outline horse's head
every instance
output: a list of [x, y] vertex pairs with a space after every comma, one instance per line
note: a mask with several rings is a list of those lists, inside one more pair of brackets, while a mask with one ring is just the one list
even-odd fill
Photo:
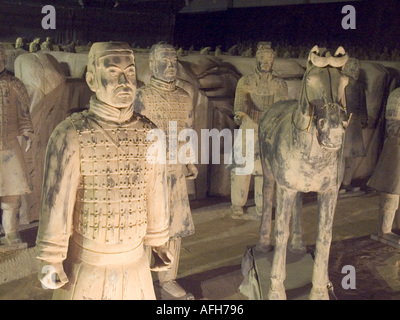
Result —
[[314, 123], [318, 140], [320, 146], [326, 150], [337, 151], [342, 145], [346, 126], [348, 121], [345, 103], [345, 88], [348, 83], [348, 77], [342, 74], [338, 68], [343, 66], [346, 62], [348, 58], [343, 48], [340, 46], [333, 57], [329, 53], [322, 55], [319, 49], [316, 45], [310, 52], [307, 70], [303, 79], [302, 103], [307, 110], [306, 112], [310, 117], [310, 124]]

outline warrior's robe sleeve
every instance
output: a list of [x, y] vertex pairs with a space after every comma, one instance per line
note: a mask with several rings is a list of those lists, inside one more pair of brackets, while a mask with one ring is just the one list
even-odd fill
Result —
[[49, 262], [61, 262], [66, 258], [69, 240], [72, 230], [72, 222], [77, 190], [81, 179], [80, 168], [79, 145], [76, 132], [72, 124], [69, 120], [65, 120], [55, 128], [51, 136], [47, 145], [44, 169], [43, 187], [42, 194], [38, 233], [36, 243], [36, 252], [37, 258]]
[[17, 113], [18, 131], [18, 135], [22, 135], [28, 133], [32, 133], [34, 132], [29, 110], [30, 103], [30, 99], [26, 88], [24, 84], [18, 78], [14, 78], [11, 84], [11, 88], [15, 97], [15, 102], [17, 105]]
[[[166, 243], [169, 238], [169, 222], [168, 193], [167, 178], [166, 165], [162, 164], [157, 161], [153, 161], [156, 163], [151, 164], [151, 168], [147, 183], [147, 231], [144, 240], [144, 244], [154, 247], [160, 246]], [[157, 154], [155, 154], [155, 158], [157, 158]]]
[[239, 112], [241, 112], [246, 113], [248, 105], [249, 105], [249, 86], [247, 82], [246, 84], [246, 79], [247, 78], [243, 77], [238, 81], [235, 93], [234, 106], [234, 113]]

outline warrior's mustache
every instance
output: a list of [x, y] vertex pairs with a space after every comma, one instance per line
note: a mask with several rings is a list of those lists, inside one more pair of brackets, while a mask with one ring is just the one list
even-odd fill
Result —
[[134, 91], [132, 87], [124, 85], [117, 87], [114, 91], [114, 96], [120, 94], [121, 92], [124, 93], [133, 93]]

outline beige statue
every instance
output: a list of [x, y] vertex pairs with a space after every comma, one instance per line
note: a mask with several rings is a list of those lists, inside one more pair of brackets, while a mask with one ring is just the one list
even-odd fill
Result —
[[24, 49], [24, 41], [22, 37], [18, 37], [16, 40], [15, 47], [15, 49]]
[[29, 48], [29, 52], [34, 53], [40, 50], [40, 38], [36, 38], [30, 43]]
[[47, 145], [41, 211], [36, 246], [37, 258], [43, 261], [39, 278], [44, 286], [54, 289], [53, 299], [155, 299], [155, 294], [149, 260], [143, 245], [152, 247], [157, 259], [153, 269], [166, 268], [171, 262], [171, 256], [163, 245], [167, 242], [169, 234], [169, 218], [167, 210], [165, 165], [149, 163], [146, 158], [147, 150], [151, 143], [146, 137], [148, 132], [155, 127], [149, 120], [133, 112], [133, 103], [136, 91], [136, 71], [133, 51], [127, 43], [113, 42], [93, 43], [89, 52], [86, 79], [88, 85], [95, 94], [91, 98], [88, 110], [74, 114], [59, 124], [53, 132]]
[[42, 49], [40, 50], [44, 50], [53, 51], [53, 45], [50, 37], [47, 37], [45, 41], [41, 44], [40, 48]]
[[380, 192], [379, 207], [379, 223], [378, 236], [372, 237], [377, 240], [391, 245], [400, 249], [400, 237], [392, 232], [393, 224], [395, 218], [396, 212], [399, 207], [400, 185], [400, 164], [399, 166], [400, 155], [400, 87], [390, 93], [387, 103], [385, 116], [386, 120], [386, 138], [383, 149], [381, 153], [375, 169], [367, 185]]
[[366, 128], [368, 124], [368, 118], [365, 92], [363, 85], [359, 79], [361, 66], [359, 60], [354, 58], [349, 58], [341, 72], [349, 77], [349, 82], [345, 89], [346, 97], [346, 104], [347, 112], [351, 117], [349, 124], [346, 130], [343, 155], [345, 159], [345, 168], [342, 186], [339, 192], [341, 193], [354, 191], [358, 191], [360, 187], [356, 187], [351, 184], [356, 168], [356, 161], [358, 157], [366, 157], [366, 152], [363, 139], [362, 129]]
[[222, 54], [221, 45], [217, 45], [219, 46], [216, 46], [214, 54], [216, 56], [221, 56]]
[[0, 152], [1, 156], [0, 179], [0, 195], [2, 214], [2, 224], [5, 234], [1, 241], [1, 245], [8, 245], [19, 246], [23, 245], [19, 233], [19, 213], [21, 205], [21, 195], [27, 194], [31, 192], [31, 188], [24, 158], [17, 136], [23, 136], [27, 142], [27, 147], [25, 151], [28, 151], [31, 145], [31, 135], [34, 133], [29, 111], [30, 100], [26, 89], [23, 83], [17, 78], [7, 73], [5, 67], [7, 58], [4, 46], [0, 44]]
[[201, 55], [208, 55], [211, 49], [211, 47], [205, 47], [201, 49], [200, 52]]
[[[169, 133], [172, 126], [180, 133], [183, 129], [192, 128], [193, 124], [193, 106], [189, 94], [176, 85], [176, 81], [178, 65], [177, 54], [173, 46], [165, 43], [159, 43], [152, 46], [149, 56], [149, 65], [153, 74], [150, 83], [138, 90], [135, 102], [135, 111], [144, 115], [154, 122], [157, 126], [165, 132], [167, 144], [169, 146], [171, 137]], [[187, 190], [186, 179], [196, 179], [198, 171], [194, 164], [195, 158], [188, 157], [186, 166], [178, 160], [175, 164], [170, 162], [167, 166], [168, 178], [169, 208], [171, 217], [169, 248], [175, 257], [174, 262], [170, 270], [158, 274], [163, 295], [169, 299], [193, 299], [192, 295], [188, 293], [176, 282], [181, 244], [181, 238], [193, 234], [194, 230]], [[183, 142], [178, 142], [176, 150], [168, 149], [169, 153], [166, 158], [169, 159], [172, 152], [179, 150]]]
[[282, 79], [272, 75], [272, 67], [274, 60], [274, 51], [270, 47], [268, 43], [260, 42], [256, 54], [256, 68], [255, 73], [242, 77], [238, 82], [235, 95], [234, 108], [234, 121], [242, 130], [242, 141], [235, 140], [234, 149], [241, 141], [245, 151], [246, 129], [254, 129], [254, 169], [251, 175], [242, 175], [236, 174], [236, 164], [228, 167], [231, 171], [231, 198], [232, 204], [231, 209], [234, 216], [243, 216], [243, 207], [246, 203], [248, 196], [251, 178], [254, 174], [255, 201], [257, 214], [262, 216], [263, 208], [263, 191], [262, 193], [263, 180], [261, 164], [259, 156], [258, 135], [258, 125], [261, 115], [272, 104], [278, 101], [288, 99], [288, 88], [286, 82]]

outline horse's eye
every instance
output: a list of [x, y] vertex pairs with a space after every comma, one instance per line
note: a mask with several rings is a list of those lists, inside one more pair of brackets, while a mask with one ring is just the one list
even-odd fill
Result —
[[319, 118], [318, 123], [321, 129], [322, 128], [325, 126], [326, 120], [324, 119], [320, 119]]

